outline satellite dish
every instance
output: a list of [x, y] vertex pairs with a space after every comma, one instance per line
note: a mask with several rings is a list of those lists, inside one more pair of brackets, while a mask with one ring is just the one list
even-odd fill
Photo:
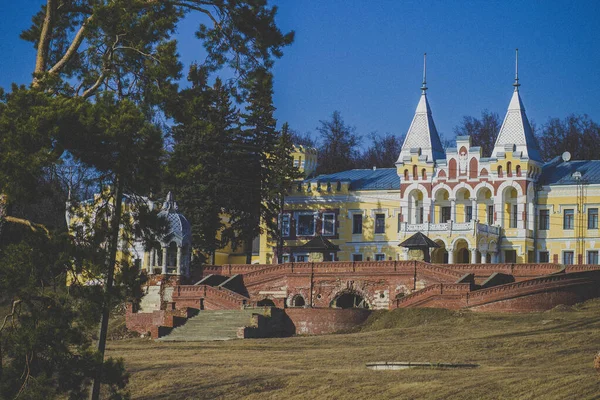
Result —
[[571, 157], [571, 156], [570, 152], [566, 151], [562, 154], [562, 159], [565, 163], [566, 162], [570, 161]]

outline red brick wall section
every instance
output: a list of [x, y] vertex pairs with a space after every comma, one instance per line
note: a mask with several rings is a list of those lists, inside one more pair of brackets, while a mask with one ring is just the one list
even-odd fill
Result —
[[126, 325], [127, 329], [142, 334], [149, 332], [153, 332], [153, 328], [158, 327], [172, 328], [182, 325], [187, 319], [193, 315], [193, 310], [189, 308], [178, 309], [174, 310], [156, 310], [150, 313], [132, 313], [132, 306], [129, 302], [127, 306], [126, 317]]
[[351, 328], [362, 323], [367, 319], [371, 312], [370, 310], [360, 309], [343, 309], [321, 308], [289, 308], [284, 311], [294, 324], [296, 334], [301, 335], [308, 335], [327, 334], [342, 330]]

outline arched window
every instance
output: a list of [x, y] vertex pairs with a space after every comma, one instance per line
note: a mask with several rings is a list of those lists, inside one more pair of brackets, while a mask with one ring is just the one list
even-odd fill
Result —
[[424, 167], [421, 172], [422, 178], [422, 180], [426, 180], [427, 179], [427, 175], [426, 170]]
[[521, 167], [522, 166], [518, 165], [516, 167], [516, 173], [517, 177], [521, 177]]
[[416, 180], [418, 179], [418, 169], [416, 165], [413, 165], [413, 179]]
[[512, 176], [512, 164], [511, 162], [507, 162], [507, 176], [510, 177]]
[[448, 167], [449, 171], [448, 178], [451, 179], [456, 179], [457, 175], [457, 163], [455, 159], [453, 158], [449, 160]]
[[497, 170], [498, 176], [498, 177], [502, 177], [503, 175], [503, 171], [502, 166], [498, 166]]
[[405, 169], [404, 172], [404, 180], [407, 181], [409, 180], [409, 174], [408, 169]]
[[327, 185], [327, 192], [331, 192], [332, 188], [331, 186], [331, 182], [328, 182]]
[[341, 185], [341, 181], [339, 181], [337, 182], [336, 191], [340, 192], [338, 191], [341, 191], [342, 186]]

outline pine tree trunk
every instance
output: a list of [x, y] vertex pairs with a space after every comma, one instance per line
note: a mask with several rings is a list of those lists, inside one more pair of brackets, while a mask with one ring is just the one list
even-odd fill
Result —
[[115, 199], [115, 207], [113, 217], [111, 221], [110, 250], [107, 268], [107, 274], [104, 289], [104, 295], [102, 308], [102, 312], [97, 349], [101, 357], [101, 361], [96, 372], [90, 392], [90, 400], [99, 400], [100, 387], [105, 350], [110, 312], [110, 298], [114, 279], [116, 260], [119, 242], [120, 227], [122, 212], [123, 185], [121, 179], [117, 176]]

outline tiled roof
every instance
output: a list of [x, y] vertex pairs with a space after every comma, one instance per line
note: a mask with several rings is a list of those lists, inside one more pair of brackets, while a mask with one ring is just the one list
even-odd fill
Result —
[[350, 190], [375, 190], [396, 189], [400, 189], [400, 179], [395, 168], [382, 168], [377, 170], [369, 169], [356, 169], [324, 175], [321, 175], [306, 181], [311, 182], [320, 182], [322, 183], [344, 181], [350, 181]]
[[421, 148], [421, 155], [427, 156], [430, 161], [446, 158], [432, 115], [428, 100], [424, 91], [422, 94], [409, 129], [406, 135], [398, 162], [402, 162], [404, 158], [410, 156], [411, 149]]
[[586, 184], [600, 184], [600, 160], [594, 160], [572, 161], [564, 162], [557, 157], [543, 166], [542, 175], [539, 183], [546, 185], [576, 185], [579, 181], [573, 177], [574, 172], [579, 172], [581, 175], [580, 181]]
[[525, 108], [523, 104], [518, 90], [516, 88], [512, 96], [506, 115], [496, 140], [492, 155], [493, 158], [497, 158], [498, 154], [505, 151], [505, 145], [511, 145], [516, 147], [516, 151], [521, 151], [525, 157], [537, 161], [541, 161], [539, 145], [533, 133], [525, 112]]

